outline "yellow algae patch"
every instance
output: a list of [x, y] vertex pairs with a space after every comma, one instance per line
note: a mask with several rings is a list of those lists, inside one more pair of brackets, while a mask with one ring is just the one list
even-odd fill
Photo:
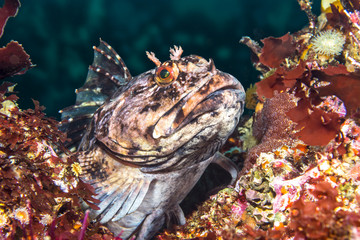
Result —
[[331, 8], [330, 4], [332, 4], [338, 8], [340, 10], [344, 9], [343, 8], [341, 4], [340, 0], [322, 0], [321, 3], [321, 11], [325, 13], [329, 13], [331, 12]]

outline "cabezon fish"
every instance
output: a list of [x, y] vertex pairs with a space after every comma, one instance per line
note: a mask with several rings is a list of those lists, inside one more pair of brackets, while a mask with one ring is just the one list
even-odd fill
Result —
[[121, 238], [125, 239], [134, 236], [138, 239], [149, 239], [160, 229], [166, 220], [175, 219], [180, 224], [185, 224], [185, 218], [179, 204], [193, 187], [210, 163], [217, 163], [229, 172], [234, 180], [237, 174], [236, 166], [228, 159], [217, 152], [235, 128], [243, 111], [245, 92], [239, 81], [231, 75], [218, 70], [211, 59], [208, 61], [201, 57], [194, 55], [182, 57], [182, 49], [175, 47], [170, 50], [170, 60], [161, 63], [152, 52], [146, 54], [156, 64], [155, 68], [133, 78], [119, 55], [101, 39], [99, 47], [94, 47], [95, 55], [84, 86], [78, 90], [76, 104], [63, 110], [62, 115], [63, 123], [61, 127], [72, 140], [72, 144], [77, 147], [77, 155], [83, 170], [82, 179], [93, 186], [97, 194], [96, 198], [100, 200], [99, 210], [91, 210], [90, 217], [104, 224], [116, 235], [121, 234]]

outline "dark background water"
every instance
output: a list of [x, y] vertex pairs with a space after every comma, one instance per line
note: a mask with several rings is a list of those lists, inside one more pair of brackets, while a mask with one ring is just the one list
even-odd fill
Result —
[[[175, 44], [183, 47], [185, 55], [196, 54], [206, 58], [213, 58], [218, 69], [232, 74], [247, 87], [258, 80], [256, 71], [252, 67], [248, 48], [238, 43], [241, 36], [249, 36], [255, 40], [259, 40], [269, 36], [279, 37], [287, 33], [299, 30], [308, 23], [305, 13], [301, 11], [296, 0], [180, 0], [176, 1], [154, 0], [150, 1], [140, 0], [89, 0], [85, 1], [63, 0], [24, 0], [17, 16], [9, 19], [3, 36], [0, 40], [0, 45], [4, 45], [12, 39], [19, 41], [30, 55], [35, 67], [22, 76], [16, 76], [6, 80], [18, 83], [16, 89], [19, 93], [21, 108], [33, 107], [31, 98], [38, 100], [46, 107], [45, 112], [50, 116], [59, 118], [58, 110], [74, 103], [75, 99], [74, 89], [81, 87], [86, 77], [88, 65], [92, 62], [93, 54], [92, 45], [98, 45], [100, 37], [114, 47], [124, 60], [133, 76], [153, 68], [154, 64], [146, 58], [145, 51], [153, 51], [162, 62], [169, 59], [169, 48]], [[314, 0], [314, 12], [319, 13], [320, 0]], [[1, 6], [4, 0], [0, 0]]]

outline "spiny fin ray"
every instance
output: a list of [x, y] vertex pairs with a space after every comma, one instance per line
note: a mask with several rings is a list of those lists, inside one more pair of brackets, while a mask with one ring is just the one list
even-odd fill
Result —
[[73, 147], [77, 148], [85, 131], [91, 120], [95, 111], [110, 97], [120, 88], [128, 83], [132, 78], [130, 72], [121, 58], [111, 46], [104, 41], [100, 39], [100, 43], [98, 47], [93, 47], [94, 51], [94, 59], [92, 65], [90, 65], [86, 80], [83, 86], [76, 91], [76, 101], [75, 105], [70, 106], [60, 111], [62, 121], [59, 127], [62, 131], [68, 133], [68, 138], [73, 139], [68, 144], [68, 148]]

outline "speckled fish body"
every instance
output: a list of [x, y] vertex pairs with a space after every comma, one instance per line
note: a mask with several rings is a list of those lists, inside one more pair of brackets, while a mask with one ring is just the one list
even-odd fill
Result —
[[[83, 169], [83, 179], [94, 187], [100, 201], [99, 206], [100, 210], [91, 210], [91, 217], [108, 226], [111, 231], [125, 239], [134, 235], [139, 239], [149, 239], [159, 230], [165, 221], [174, 218], [181, 224], [186, 222], [179, 204], [193, 187], [209, 164], [215, 162], [229, 171], [234, 179], [237, 173], [234, 165], [217, 152], [236, 126], [243, 110], [244, 100], [244, 89], [237, 79], [228, 74], [216, 69], [212, 60], [207, 61], [201, 57], [193, 55], [181, 57], [182, 50], [178, 48], [171, 49], [171, 60], [161, 63], [152, 52], [147, 54], [157, 67], [133, 78], [119, 56], [109, 45], [102, 41], [96, 49], [94, 61], [90, 68], [86, 84], [78, 91], [77, 104], [63, 111], [63, 118], [70, 120], [64, 128], [76, 139], [81, 141], [78, 150], [79, 159]], [[85, 131], [80, 129], [86, 122], [88, 126]]]

